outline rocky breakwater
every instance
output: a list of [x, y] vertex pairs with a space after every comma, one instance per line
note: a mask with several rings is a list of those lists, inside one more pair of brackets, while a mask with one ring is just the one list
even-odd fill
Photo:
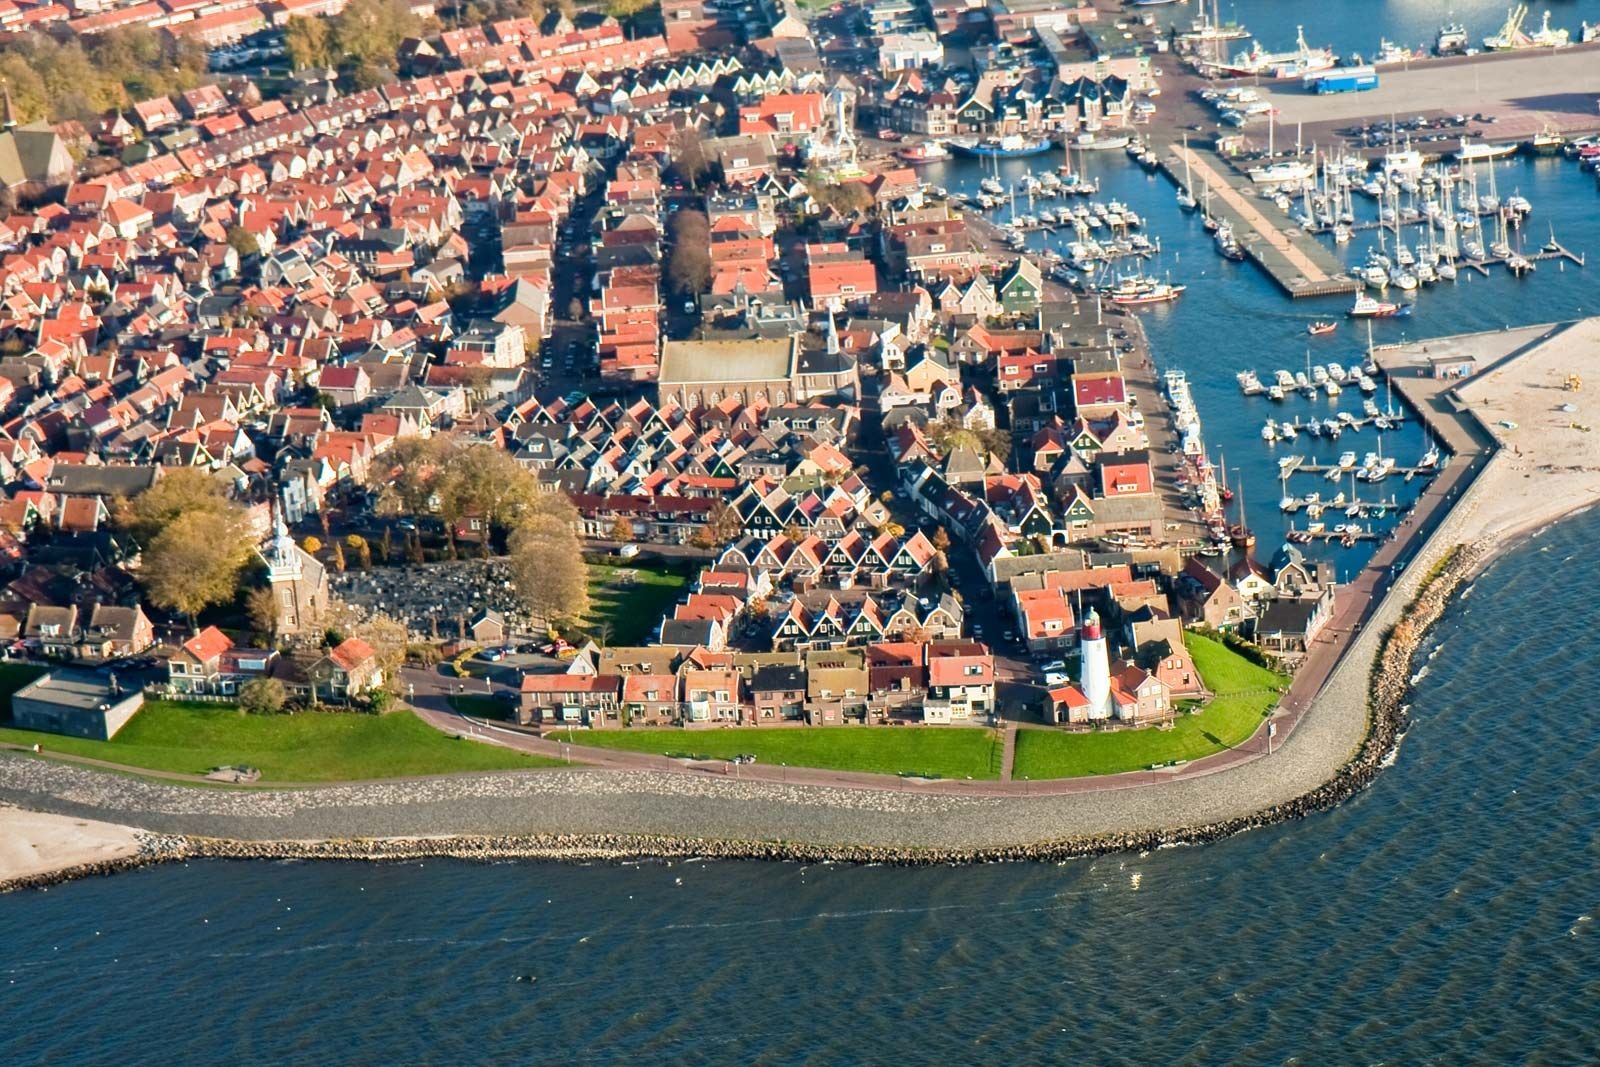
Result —
[[138, 850], [131, 855], [71, 865], [48, 871], [0, 880], [0, 894], [23, 889], [42, 889], [69, 881], [98, 876], [106, 876], [154, 864], [187, 858], [190, 853], [188, 840], [180, 835], [158, 834], [141, 832], [138, 836]]

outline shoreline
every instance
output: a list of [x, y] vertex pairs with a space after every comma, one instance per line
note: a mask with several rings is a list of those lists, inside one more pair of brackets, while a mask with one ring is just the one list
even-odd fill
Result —
[[1447, 553], [1382, 641], [1368, 673], [1369, 718], [1364, 743], [1328, 782], [1292, 799], [1246, 815], [1187, 826], [1078, 836], [1020, 844], [960, 848], [728, 839], [660, 834], [532, 834], [366, 837], [313, 840], [248, 840], [198, 835], [141, 833], [138, 852], [0, 880], [0, 892], [45, 888], [81, 878], [109, 875], [156, 864], [194, 859], [269, 860], [289, 859], [397, 862], [423, 858], [448, 858], [475, 861], [515, 859], [554, 862], [614, 862], [625, 860], [700, 858], [816, 863], [826, 862], [913, 866], [1006, 862], [1055, 862], [1108, 854], [1206, 843], [1326, 811], [1364, 790], [1387, 764], [1407, 726], [1404, 699], [1410, 690], [1410, 665], [1423, 638], [1442, 614], [1463, 582], [1472, 577], [1487, 554], [1480, 548], [1456, 545]]

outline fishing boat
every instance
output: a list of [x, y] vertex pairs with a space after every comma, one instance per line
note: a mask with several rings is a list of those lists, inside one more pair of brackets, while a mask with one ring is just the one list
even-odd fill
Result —
[[1537, 156], [1545, 156], [1559, 154], [1564, 148], [1567, 143], [1567, 139], [1547, 124], [1526, 143], [1525, 147], [1528, 153]]
[[[1334, 333], [1337, 328], [1336, 321], [1322, 320], [1312, 322], [1308, 326], [1308, 333], [1312, 336], [1320, 336]], [[1342, 377], [1342, 370], [1339, 375]]]
[[1348, 313], [1350, 317], [1384, 317], [1396, 315], [1399, 310], [1399, 305], [1392, 303], [1379, 301], [1364, 293], [1359, 293], [1355, 298], [1354, 304]]
[[946, 142], [948, 149], [958, 155], [980, 158], [1020, 158], [1041, 154], [1050, 150], [1052, 146], [1049, 140], [1042, 138], [1027, 138], [1015, 134], [1002, 137], [979, 138], [955, 138]]
[[1451, 55], [1465, 52], [1471, 43], [1467, 28], [1462, 23], [1447, 23], [1438, 30], [1434, 45], [1435, 54], [1441, 56]]
[[1292, 78], [1333, 68], [1337, 63], [1337, 56], [1330, 50], [1323, 48], [1311, 48], [1306, 42], [1302, 27], [1297, 26], [1296, 48], [1292, 51], [1277, 53], [1266, 52], [1254, 40], [1249, 49], [1236, 55], [1229, 61], [1216, 65], [1216, 72], [1223, 75], [1245, 76], [1270, 75], [1277, 78]]
[[1483, 44], [1487, 50], [1510, 50], [1540, 47], [1560, 47], [1569, 43], [1571, 33], [1564, 28], [1552, 29], [1550, 25], [1550, 11], [1544, 13], [1540, 29], [1531, 33], [1523, 30], [1523, 23], [1528, 13], [1528, 6], [1522, 2], [1508, 10], [1507, 19], [1498, 32], [1484, 39]]
[[913, 165], [927, 164], [951, 159], [951, 153], [939, 140], [929, 140], [900, 149], [895, 154], [903, 162]]

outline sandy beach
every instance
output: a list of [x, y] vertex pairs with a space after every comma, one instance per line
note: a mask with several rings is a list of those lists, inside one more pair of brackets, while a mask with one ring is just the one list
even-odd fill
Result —
[[17, 879], [135, 856], [140, 850], [140, 832], [132, 827], [61, 815], [49, 814], [0, 805], [0, 886]]

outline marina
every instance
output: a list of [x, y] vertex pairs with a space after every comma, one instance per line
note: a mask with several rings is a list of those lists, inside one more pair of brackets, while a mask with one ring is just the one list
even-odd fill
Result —
[[1204, 210], [1229, 228], [1243, 254], [1256, 263], [1288, 295], [1295, 298], [1352, 294], [1360, 290], [1360, 284], [1346, 275], [1340, 262], [1320, 244], [1286, 219], [1280, 223], [1272, 220], [1254, 198], [1251, 181], [1207, 149], [1184, 143], [1170, 145], [1161, 158], [1164, 172], [1193, 195], [1193, 185], [1184, 187], [1179, 175], [1186, 174], [1204, 190]]

